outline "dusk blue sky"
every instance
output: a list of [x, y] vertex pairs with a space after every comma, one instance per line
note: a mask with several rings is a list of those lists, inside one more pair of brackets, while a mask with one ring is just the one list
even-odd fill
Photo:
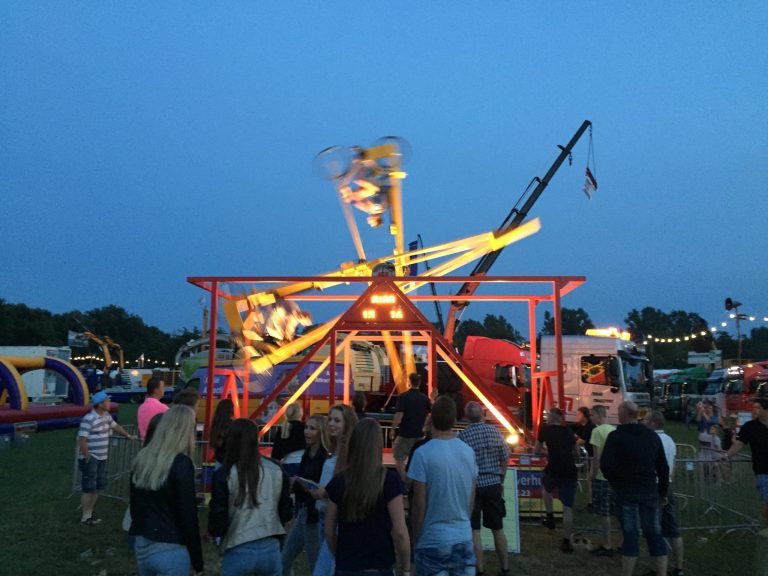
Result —
[[[315, 175], [311, 162], [318, 151], [334, 144], [369, 145], [383, 135], [407, 138], [413, 150], [404, 184], [405, 236], [434, 244], [496, 229], [533, 176], [542, 176], [584, 119], [593, 121], [598, 190], [590, 202], [582, 191], [589, 138], [576, 145], [572, 167], [564, 164], [530, 215], [541, 217], [542, 231], [504, 251], [492, 271], [499, 275], [585, 275], [588, 282], [563, 300], [564, 307], [583, 307], [596, 323], [620, 325], [629, 310], [649, 306], [698, 312], [713, 325], [727, 319], [722, 300], [731, 295], [762, 325], [768, 313], [766, 264], [768, 197], [768, 4], [764, 2], [517, 2], [513, 1], [271, 2], [45, 2], [4, 0], [0, 14], [0, 298], [58, 312], [116, 304], [167, 331], [200, 325], [200, 291], [184, 281], [192, 275], [309, 275], [328, 271], [356, 257], [332, 185]], [[474, 305], [464, 318], [499, 312], [524, 328], [524, 309]], [[370, 257], [392, 250], [384, 230], [365, 236]]]

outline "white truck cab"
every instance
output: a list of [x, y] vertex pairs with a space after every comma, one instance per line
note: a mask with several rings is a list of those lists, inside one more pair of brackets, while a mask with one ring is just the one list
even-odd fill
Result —
[[[587, 336], [562, 336], [564, 374], [564, 406], [559, 407], [564, 411], [567, 422], [574, 422], [579, 408], [583, 406], [590, 408], [597, 405], [606, 406], [609, 423], [618, 424], [618, 405], [624, 401], [634, 401], [640, 409], [640, 418], [644, 418], [650, 408], [650, 386], [652, 381], [649, 362], [643, 351], [638, 349], [634, 343], [619, 338]], [[556, 371], [555, 336], [541, 336], [541, 369], [545, 371]], [[558, 384], [556, 376], [551, 379], [552, 391], [556, 403]]]

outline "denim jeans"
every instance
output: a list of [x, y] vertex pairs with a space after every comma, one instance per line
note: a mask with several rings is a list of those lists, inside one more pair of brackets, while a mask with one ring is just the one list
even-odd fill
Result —
[[658, 494], [643, 495], [622, 493], [618, 495], [620, 518], [623, 534], [623, 556], [637, 557], [639, 553], [639, 544], [640, 528], [647, 541], [650, 556], [654, 557], [667, 555], [667, 546], [661, 532], [660, 513], [660, 504]]
[[325, 518], [324, 510], [319, 513], [318, 529], [321, 543], [319, 553], [314, 568], [312, 572], [312, 576], [333, 576], [335, 569], [335, 558], [331, 552], [326, 541], [324, 532]]
[[332, 576], [335, 572], [335, 558], [330, 551], [327, 542], [323, 539], [315, 566], [312, 572], [312, 576]]
[[432, 548], [416, 548], [414, 555], [414, 560], [416, 571], [416, 576], [475, 576], [476, 560], [472, 541], [462, 543]]
[[766, 506], [768, 503], [768, 474], [756, 474], [756, 486], [761, 498]]
[[283, 576], [291, 576], [293, 563], [303, 549], [307, 557], [310, 571], [311, 572], [314, 568], [318, 555], [320, 547], [320, 530], [322, 527], [317, 523], [307, 524], [307, 507], [301, 506], [298, 510], [293, 523], [283, 546], [282, 553]]
[[179, 544], [156, 542], [137, 535], [134, 548], [137, 562], [137, 571], [139, 576], [189, 576], [191, 568], [191, 561], [186, 547]]
[[388, 570], [368, 570], [360, 571], [340, 570], [336, 570], [334, 576], [395, 576], [395, 572], [393, 568]]
[[227, 550], [224, 555], [222, 562], [222, 576], [282, 576], [282, 567], [280, 551], [280, 541], [275, 537], [268, 537], [242, 544]]

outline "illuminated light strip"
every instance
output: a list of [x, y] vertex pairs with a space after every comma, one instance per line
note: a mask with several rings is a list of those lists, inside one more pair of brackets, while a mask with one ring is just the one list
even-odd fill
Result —
[[631, 340], [631, 336], [629, 332], [624, 330], [620, 330], [615, 327], [610, 327], [606, 328], [591, 328], [586, 330], [586, 336], [601, 337], [616, 338], [627, 341]]
[[438, 353], [470, 389], [486, 407], [509, 432], [517, 434], [518, 431], [475, 385], [464, 373], [461, 369], [450, 357], [442, 348], [438, 347], [436, 349]]
[[260, 432], [260, 436], [265, 435], [268, 430], [281, 418], [287, 409], [287, 407], [297, 399], [314, 381], [327, 366], [330, 362], [330, 357], [327, 357], [318, 367], [296, 391], [265, 425]]

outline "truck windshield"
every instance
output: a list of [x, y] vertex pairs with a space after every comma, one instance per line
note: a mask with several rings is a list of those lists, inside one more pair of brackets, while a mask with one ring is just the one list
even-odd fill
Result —
[[743, 387], [743, 382], [741, 378], [729, 378], [726, 383], [725, 388], [726, 394], [741, 394]]
[[719, 379], [716, 381], [706, 383], [706, 388], [704, 392], [705, 395], [714, 395], [720, 393], [720, 388], [721, 380]]
[[621, 358], [622, 367], [624, 375], [626, 390], [629, 392], [648, 392], [648, 390], [645, 373], [645, 362], [636, 358]]

